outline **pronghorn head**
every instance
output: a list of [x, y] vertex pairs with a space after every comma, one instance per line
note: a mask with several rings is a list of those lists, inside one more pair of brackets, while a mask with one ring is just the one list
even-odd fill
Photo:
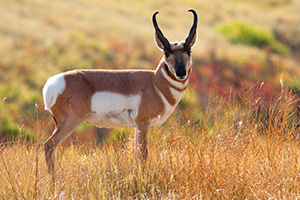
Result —
[[196, 41], [197, 37], [196, 31], [197, 27], [197, 13], [192, 9], [187, 10], [193, 13], [194, 17], [194, 21], [189, 33], [189, 34], [185, 40], [180, 42], [174, 42], [170, 43], [167, 38], [165, 38], [156, 21], [156, 16], [159, 12], [154, 12], [152, 19], [155, 30], [155, 41], [157, 45], [164, 53], [164, 59], [169, 71], [174, 75], [177, 80], [182, 81], [187, 79], [191, 64], [191, 49], [194, 45]]

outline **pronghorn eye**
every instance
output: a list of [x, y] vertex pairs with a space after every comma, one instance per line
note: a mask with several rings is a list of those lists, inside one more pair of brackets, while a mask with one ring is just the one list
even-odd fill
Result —
[[169, 53], [167, 52], [164, 53], [164, 54], [167, 59], [169, 57]]
[[191, 56], [191, 49], [190, 49], [186, 51], [187, 55], [190, 56]]

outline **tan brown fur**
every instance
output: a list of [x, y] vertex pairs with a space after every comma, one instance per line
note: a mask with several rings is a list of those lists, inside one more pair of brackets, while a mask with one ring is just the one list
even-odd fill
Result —
[[[168, 101], [170, 105], [174, 106], [177, 102], [174, 98], [170, 90], [172, 88], [182, 93], [187, 88], [178, 88], [170, 84], [164, 77], [161, 72], [161, 67], [166, 67], [165, 63], [163, 58], [156, 70], [131, 70], [133, 71], [125, 70], [74, 70], [65, 73], [66, 89], [58, 98], [52, 109], [55, 116], [59, 116], [58, 112], [64, 112], [65, 107], [74, 112], [74, 114], [82, 116], [83, 119], [89, 114], [91, 105], [90, 100], [94, 93], [104, 91], [127, 95], [132, 95], [141, 94], [141, 105], [139, 109], [137, 121], [143, 121], [155, 118], [163, 112], [164, 112], [164, 106], [162, 101], [154, 88], [154, 87], [158, 88]], [[172, 73], [166, 68], [167, 73], [173, 80], [178, 81], [183, 84], [188, 80], [181, 81], [176, 79]], [[191, 72], [191, 67], [189, 72]]]
[[[156, 70], [76, 70], [70, 71], [51, 77], [44, 86], [43, 92], [45, 107], [52, 115], [54, 119], [56, 127], [53, 133], [44, 144], [46, 161], [49, 172], [52, 176], [54, 190], [55, 173], [53, 157], [55, 148], [62, 142], [85, 120], [99, 120], [97, 113], [103, 114], [100, 119], [109, 124], [116, 122], [114, 120], [125, 120], [115, 124], [119, 125], [123, 123], [132, 125], [135, 124], [136, 130], [136, 148], [140, 155], [145, 159], [147, 158], [147, 137], [148, 129], [153, 125], [159, 125], [164, 122], [174, 109], [180, 100], [186, 88], [192, 70], [191, 65], [191, 53], [190, 51], [196, 40], [197, 15], [194, 10], [190, 9], [194, 16], [194, 23], [186, 40], [179, 43], [169, 43], [160, 30], [156, 21], [156, 16], [159, 12], [155, 12], [152, 19], [155, 30], [155, 40], [158, 47], [165, 52], [165, 56], [161, 60]], [[111, 96], [118, 100], [111, 106], [122, 105], [116, 110], [107, 110], [103, 113], [103, 109], [110, 104], [101, 104], [101, 99], [106, 98], [105, 102], [109, 102]], [[112, 121], [107, 120], [106, 118], [113, 118]], [[95, 104], [95, 101], [100, 102], [100, 104]], [[127, 102], [135, 102], [132, 104]]]

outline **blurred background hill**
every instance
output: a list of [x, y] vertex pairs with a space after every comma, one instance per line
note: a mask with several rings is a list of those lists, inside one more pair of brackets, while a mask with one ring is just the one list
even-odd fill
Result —
[[[114, 0], [108, 1], [86, 0], [55, 0], [51, 1], [35, 0], [1, 0], [0, 5], [0, 137], [1, 141], [10, 140], [12, 136], [21, 134], [28, 138], [34, 138], [38, 129], [45, 135], [49, 135], [53, 128], [53, 124], [48, 113], [44, 112], [41, 92], [43, 85], [50, 76], [71, 69], [92, 68], [119, 69], [130, 68], [155, 69], [163, 54], [157, 48], [153, 40], [153, 29], [151, 18], [154, 11], [161, 11], [157, 17], [159, 25], [167, 38], [171, 41], [181, 40], [185, 39], [192, 23], [192, 14], [185, 12], [190, 8], [194, 8], [199, 14], [198, 41], [193, 50], [193, 72], [188, 93], [179, 106], [186, 106], [186, 102], [191, 102], [201, 109], [205, 107], [211, 98], [219, 96], [229, 99], [239, 99], [242, 92], [256, 87], [262, 100], [262, 106], [273, 101], [274, 96], [280, 92], [283, 85], [299, 97], [300, 75], [300, 0], [260, 0], [196, 1], [192, 0], [182, 1], [177, 0], [173, 1], [167, 0], [142, 1], [132, 0], [126, 1]], [[95, 130], [83, 125], [78, 132], [90, 131], [94, 134]]]

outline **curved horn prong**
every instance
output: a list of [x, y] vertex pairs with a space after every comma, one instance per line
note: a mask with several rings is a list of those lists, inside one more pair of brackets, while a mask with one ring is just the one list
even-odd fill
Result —
[[159, 12], [157, 11], [153, 14], [152, 19], [156, 34], [156, 36], [164, 47], [164, 50], [166, 50], [170, 49], [170, 44], [168, 40], [164, 36], [158, 25], [156, 20], [156, 16]]
[[188, 12], [192, 12], [194, 16], [194, 21], [189, 33], [189, 34], [185, 41], [184, 47], [187, 48], [191, 48], [195, 42], [196, 40], [196, 32], [198, 19], [196, 11], [192, 9], [189, 9]]

